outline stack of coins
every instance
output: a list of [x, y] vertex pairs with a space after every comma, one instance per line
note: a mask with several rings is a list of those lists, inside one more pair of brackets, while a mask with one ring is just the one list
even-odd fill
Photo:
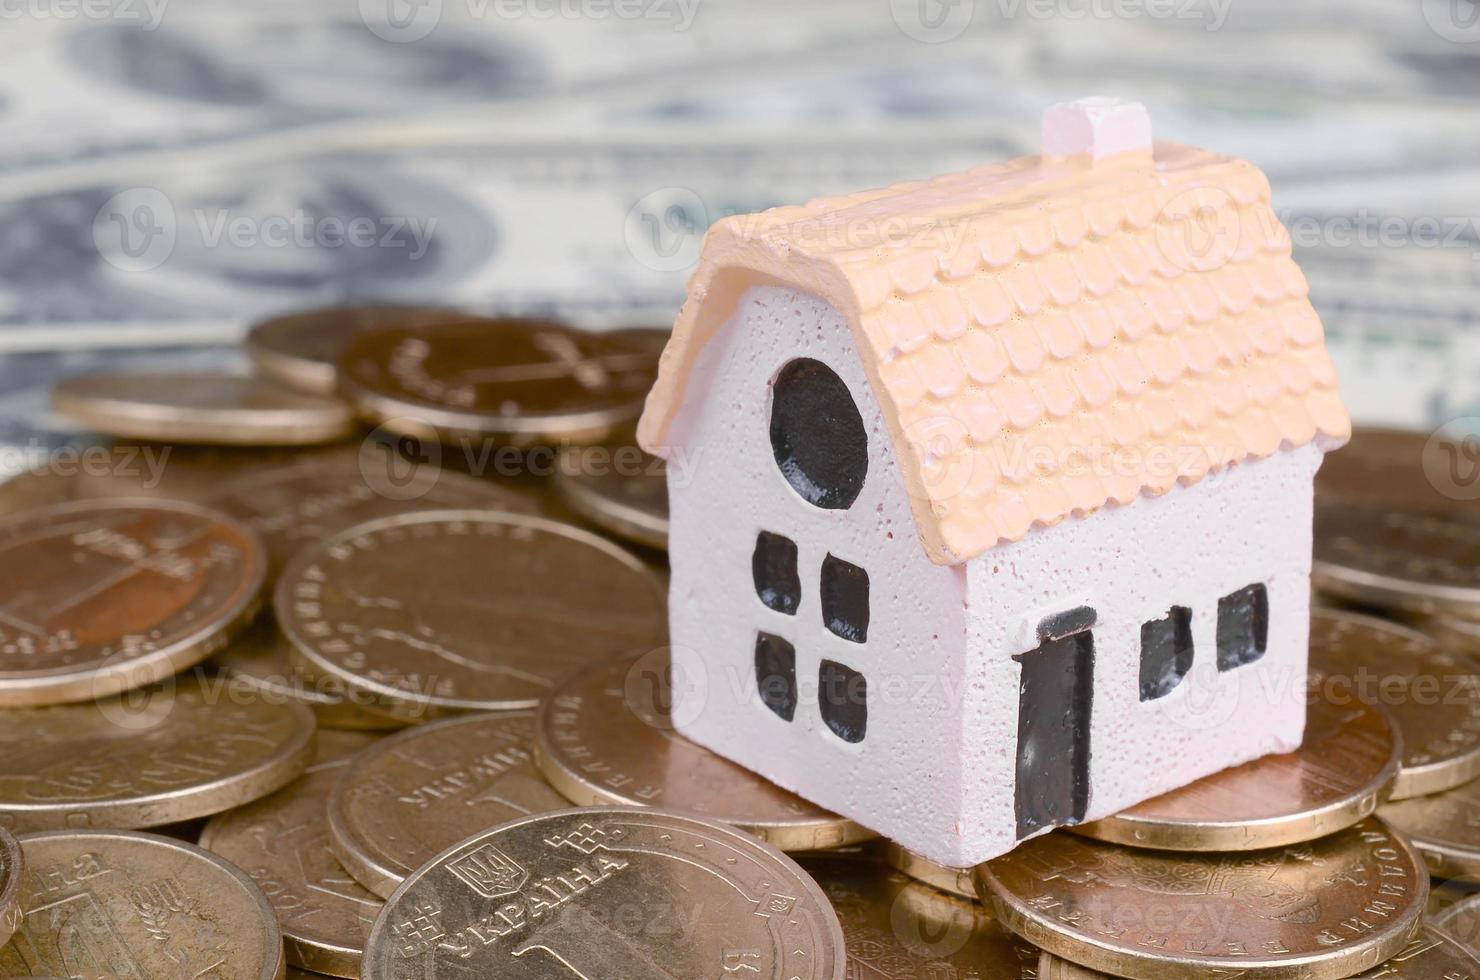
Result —
[[[303, 313], [258, 324], [245, 343], [257, 378], [77, 378], [58, 387], [57, 408], [96, 431], [107, 466], [65, 476], [40, 469], [0, 487], [0, 726], [13, 750], [0, 761], [0, 935], [0, 972], [19, 976], [664, 978], [1069, 977], [1480, 977], [1477, 890], [1463, 887], [1475, 845], [1456, 828], [1480, 824], [1462, 804], [1480, 769], [1480, 712], [1469, 655], [1410, 628], [1415, 616], [1436, 636], [1439, 609], [1404, 600], [1409, 626], [1327, 609], [1313, 619], [1311, 709], [1305, 743], [1088, 826], [1051, 832], [976, 870], [936, 866], [682, 738], [672, 715], [663, 576], [667, 518], [663, 465], [631, 446], [631, 430], [664, 338], [650, 329], [591, 335], [551, 321], [486, 319], [440, 308], [364, 307]], [[1461, 693], [1420, 704], [1432, 677]], [[1325, 549], [1321, 581], [1340, 578]], [[1444, 605], [1445, 626], [1468, 622]]]

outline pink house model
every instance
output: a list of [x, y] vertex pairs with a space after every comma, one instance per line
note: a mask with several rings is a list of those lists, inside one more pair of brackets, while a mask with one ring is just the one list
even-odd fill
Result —
[[929, 180], [724, 219], [711, 228], [639, 429], [643, 447], [670, 460], [671, 622], [679, 729], [688, 737], [942, 865], [971, 866], [1047, 829], [1102, 817], [1231, 765], [1298, 746], [1304, 731], [1313, 473], [1351, 429], [1319, 323], [1262, 173], [1249, 163], [1179, 144], [1153, 143], [1143, 107], [1095, 98], [1048, 110], [1040, 155]]

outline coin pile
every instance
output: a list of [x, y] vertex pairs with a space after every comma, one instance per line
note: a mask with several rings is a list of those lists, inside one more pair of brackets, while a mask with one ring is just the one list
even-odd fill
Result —
[[[674, 729], [663, 588], [666, 505], [662, 468], [630, 446], [630, 431], [662, 342], [656, 330], [590, 335], [547, 321], [482, 319], [438, 308], [377, 307], [308, 312], [259, 324], [246, 343], [261, 379], [74, 379], [58, 388], [57, 407], [118, 441], [97, 443], [115, 466], [77, 476], [35, 471], [0, 487], [0, 788], [0, 974], [39, 977], [447, 977], [839, 980], [872, 977], [1479, 977], [1480, 891], [1464, 884], [1480, 865], [1480, 700], [1471, 656], [1448, 640], [1353, 610], [1319, 609], [1313, 618], [1310, 718], [1302, 748], [1221, 773], [1102, 821], [1038, 838], [975, 870], [938, 867], [686, 740]], [[247, 393], [260, 389], [330, 403], [362, 438], [309, 447], [331, 430]], [[1322, 583], [1360, 579], [1333, 557], [1365, 550], [1322, 545]], [[1419, 579], [1392, 606], [1433, 626]], [[1443, 605], [1446, 628], [1467, 629], [1463, 607]], [[1350, 503], [1323, 490], [1321, 508]]]

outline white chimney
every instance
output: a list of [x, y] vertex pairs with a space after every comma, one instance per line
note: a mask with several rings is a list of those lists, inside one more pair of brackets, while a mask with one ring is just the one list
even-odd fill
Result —
[[1151, 148], [1151, 127], [1148, 113], [1143, 104], [1107, 97], [1091, 97], [1051, 106], [1043, 115], [1041, 133], [1041, 154], [1046, 157], [1064, 157], [1087, 153], [1093, 162], [1125, 152], [1140, 151], [1150, 154]]

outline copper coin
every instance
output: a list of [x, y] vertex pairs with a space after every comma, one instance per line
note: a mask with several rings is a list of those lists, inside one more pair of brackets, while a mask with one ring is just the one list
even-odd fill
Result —
[[1398, 509], [1385, 504], [1339, 500], [1323, 504], [1315, 510], [1312, 579], [1317, 588], [1336, 598], [1355, 603], [1424, 614], [1447, 613], [1480, 617], [1480, 515], [1441, 510]]
[[531, 754], [532, 716], [527, 711], [461, 717], [418, 727], [385, 739], [360, 754], [340, 780], [326, 806], [332, 846], [342, 863], [369, 889], [382, 896], [389, 895], [405, 877], [443, 849], [486, 828], [523, 816], [569, 807], [569, 802], [547, 784], [534, 765]]
[[1387, 796], [1398, 773], [1401, 748], [1392, 720], [1383, 710], [1343, 696], [1340, 705], [1318, 696], [1309, 707], [1304, 742], [1295, 752], [1268, 756], [1217, 773], [1105, 819], [1074, 828], [1075, 832], [1103, 840], [1157, 849], [1197, 851], [1241, 851], [1293, 844], [1322, 837], [1369, 817]]
[[272, 615], [263, 615], [231, 640], [224, 649], [214, 655], [212, 661], [233, 683], [253, 691], [265, 701], [280, 703], [301, 703], [312, 710], [321, 729], [382, 730], [402, 727], [404, 723], [384, 711], [376, 710], [376, 698], [351, 689], [334, 677], [316, 677], [308, 674], [290, 652], [288, 641], [281, 634]]
[[8, 832], [0, 828], [0, 947], [7, 943], [20, 924], [25, 913], [21, 902], [25, 868], [23, 854], [18, 841]]
[[417, 436], [434, 434], [446, 441], [491, 437], [514, 445], [599, 441], [621, 425], [636, 420], [655, 378], [657, 358], [651, 351], [629, 340], [574, 330], [558, 322], [521, 319], [471, 319], [461, 323], [413, 328], [387, 328], [363, 333], [350, 344], [339, 361], [340, 387], [364, 416], [391, 429]]
[[1316, 500], [1318, 508], [1333, 500], [1376, 502], [1398, 509], [1463, 509], [1464, 500], [1452, 493], [1447, 494], [1440, 489], [1453, 490], [1449, 466], [1467, 453], [1466, 439], [1423, 431], [1356, 426], [1349, 442], [1338, 451], [1327, 455], [1315, 477]]
[[0, 706], [51, 704], [101, 697], [159, 680], [206, 658], [256, 611], [266, 564], [260, 540], [235, 520], [189, 503], [135, 501], [64, 503], [0, 519]]
[[402, 717], [418, 718], [444, 711], [528, 709], [575, 672], [630, 650], [662, 647], [666, 633], [666, 596], [643, 562], [597, 535], [538, 518], [476, 511], [428, 511], [380, 519], [342, 531], [301, 552], [278, 582], [275, 605], [281, 625], [309, 670], [317, 676], [335, 676], [351, 688], [392, 701]]
[[322, 394], [333, 394], [337, 386], [336, 364], [345, 347], [361, 332], [391, 326], [409, 326], [466, 320], [469, 314], [452, 308], [387, 305], [361, 305], [324, 308], [274, 317], [255, 324], [243, 340], [246, 352], [260, 371], [278, 382], [300, 390]]
[[1417, 624], [1420, 629], [1434, 638], [1443, 645], [1458, 652], [1462, 652], [1472, 657], [1480, 657], [1480, 621], [1464, 619], [1451, 616], [1420, 617]]
[[916, 880], [951, 894], [976, 900], [977, 895], [973, 881], [972, 868], [953, 868], [935, 863], [903, 848], [891, 841], [879, 840], [875, 848], [875, 853], [879, 859], [893, 868]]
[[358, 978], [365, 939], [382, 905], [381, 899], [358, 884], [337, 861], [328, 845], [327, 805], [331, 791], [349, 760], [341, 759], [311, 767], [304, 775], [274, 794], [211, 819], [201, 834], [200, 845], [245, 871], [267, 896], [283, 932], [288, 961], [295, 966], [339, 977]]
[[[1427, 921], [1429, 925], [1454, 939], [1467, 949], [1473, 951], [1480, 951], [1480, 892], [1459, 892], [1449, 896], [1450, 900], [1441, 904], [1437, 909], [1431, 901], [1431, 911]], [[1436, 894], [1444, 891], [1448, 886], [1440, 885], [1433, 888]]]
[[[1480, 970], [1480, 961], [1464, 944], [1434, 928], [1425, 928], [1390, 959], [1380, 965], [1356, 975], [1355, 980], [1471, 980]], [[1039, 966], [1037, 980], [1108, 980], [1108, 975], [1085, 968], [1045, 953]], [[1229, 976], [1239, 976], [1235, 970]]]
[[220, 812], [270, 793], [296, 777], [306, 767], [313, 749], [314, 719], [300, 704], [269, 704], [224, 684], [190, 674], [96, 703], [0, 711], [0, 825], [20, 832], [64, 828], [136, 828], [160, 826]]
[[22, 900], [26, 912], [12, 941], [0, 949], [0, 974], [13, 977], [164, 978], [218, 978], [222, 980], [278, 980], [284, 973], [283, 938], [264, 894], [241, 870], [198, 847], [158, 835], [109, 831], [70, 830], [24, 835], [20, 840], [28, 870]]
[[1013, 851], [976, 868], [977, 889], [1007, 927], [1044, 950], [1087, 967], [1138, 980], [1181, 980], [1188, 976], [1230, 975], [1285, 980], [1334, 980], [1368, 969], [1399, 953], [1419, 923], [1428, 893], [1428, 876], [1409, 845], [1376, 818], [1312, 842], [1260, 851], [1225, 854], [1184, 854], [1131, 848], [1057, 832], [1023, 842]]
[[661, 459], [649, 455], [634, 446], [616, 447], [568, 447], [563, 450], [555, 478], [555, 487], [572, 511], [606, 531], [650, 548], [666, 549], [669, 523], [666, 467]]
[[676, 733], [669, 712], [671, 683], [668, 658], [660, 653], [622, 659], [587, 670], [566, 682], [542, 705], [537, 725], [536, 750], [540, 768], [556, 788], [577, 804], [653, 806], [725, 822], [753, 834], [783, 850], [802, 851], [839, 846], [874, 836], [855, 823], [810, 803]]
[[1389, 803], [1379, 809], [1379, 815], [1408, 837], [1423, 857], [1430, 871], [1437, 876], [1480, 875], [1480, 780], [1447, 791]]
[[1313, 614], [1310, 645], [1311, 682], [1323, 688], [1328, 699], [1354, 698], [1385, 708], [1397, 725], [1403, 750], [1398, 776], [1390, 795], [1395, 800], [1444, 790], [1480, 777], [1480, 662], [1442, 647], [1418, 631], [1372, 617], [1345, 612], [1323, 611]]
[[982, 904], [933, 889], [887, 866], [865, 859], [816, 854], [797, 857], [799, 865], [816, 881], [838, 914], [847, 951], [849, 977], [869, 978], [924, 977], [1033, 980], [1041, 951], [1002, 928]]
[[297, 551], [338, 531], [373, 519], [418, 510], [443, 509], [479, 509], [528, 513], [537, 508], [529, 497], [491, 482], [440, 469], [408, 463], [398, 482], [389, 484], [383, 462], [370, 455], [365, 460], [339, 457], [267, 471], [235, 483], [209, 500], [210, 505], [234, 517], [261, 536], [268, 550], [270, 579], [274, 579]]
[[351, 409], [339, 400], [288, 389], [254, 378], [222, 373], [124, 374], [105, 373], [76, 376], [58, 383], [52, 390], [52, 403], [58, 412], [95, 431], [125, 438], [168, 442], [266, 446], [311, 445], [332, 442], [353, 434], [358, 429]]
[[601, 808], [563, 811], [526, 818], [488, 830], [442, 852], [410, 876], [388, 901], [371, 934], [361, 974], [367, 980], [497, 977], [503, 980], [658, 978], [677, 980], [748, 976], [794, 980], [844, 980], [847, 967], [839, 921], [822, 891], [792, 860], [758, 840], [724, 825], [658, 810]]

